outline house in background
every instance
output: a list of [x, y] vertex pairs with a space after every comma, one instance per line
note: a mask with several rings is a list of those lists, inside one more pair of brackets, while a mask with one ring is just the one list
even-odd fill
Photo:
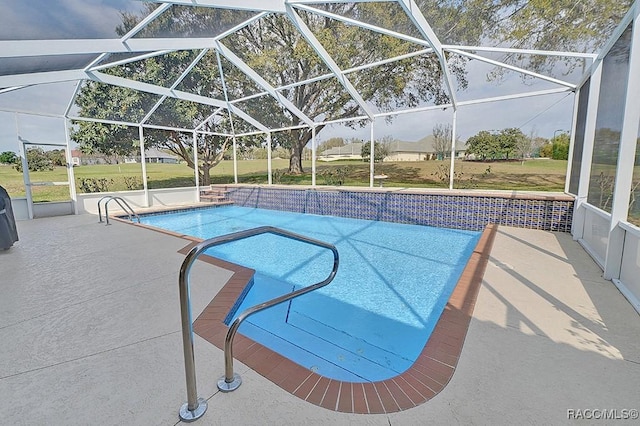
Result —
[[180, 158], [174, 155], [154, 148], [149, 149], [145, 150], [145, 158], [147, 163], [156, 163], [173, 164], [177, 164], [180, 162]]
[[[118, 159], [100, 154], [87, 154], [83, 153], [79, 150], [72, 150], [72, 163], [74, 166], [85, 165], [110, 164], [117, 164]], [[154, 148], [145, 150], [145, 158], [147, 163], [179, 164], [180, 158], [176, 156]], [[142, 157], [138, 156], [128, 156], [123, 159], [123, 163], [139, 163]]]
[[[429, 135], [415, 142], [398, 141], [394, 141], [389, 144], [389, 154], [382, 160], [388, 162], [409, 161], [421, 161], [438, 159], [438, 154], [435, 148], [435, 139], [433, 135]], [[348, 160], [362, 160], [361, 150], [364, 143], [359, 142], [349, 144], [339, 147], [334, 147], [319, 153], [318, 160], [323, 161]], [[456, 158], [461, 158], [465, 156], [466, 147], [464, 142], [458, 141], [455, 154]], [[445, 159], [450, 157], [450, 151], [443, 155]]]
[[323, 161], [348, 160], [362, 160], [361, 150], [364, 143], [358, 142], [356, 143], [352, 143], [339, 147], [331, 148], [322, 152], [318, 156], [318, 160]]
[[81, 151], [77, 149], [71, 150], [72, 164], [74, 166], [86, 165], [107, 164], [111, 164], [112, 160], [101, 154], [86, 154]]
[[[181, 161], [179, 157], [169, 153], [154, 148], [150, 148], [145, 150], [145, 162], [148, 163], [177, 164]], [[141, 157], [139, 156], [131, 156], [124, 159], [124, 163], [137, 163], [141, 161]]]
[[80, 150], [72, 150], [71, 153], [71, 162], [72, 166], [80, 166], [81, 164], [81, 158], [82, 154]]
[[[435, 136], [429, 135], [415, 142], [394, 141], [389, 145], [389, 155], [382, 161], [418, 161], [439, 159], [437, 151], [435, 147]], [[465, 142], [457, 141], [456, 151], [455, 154], [456, 158], [461, 158], [465, 156], [466, 149]], [[444, 158], [450, 158], [449, 150], [444, 156]]]

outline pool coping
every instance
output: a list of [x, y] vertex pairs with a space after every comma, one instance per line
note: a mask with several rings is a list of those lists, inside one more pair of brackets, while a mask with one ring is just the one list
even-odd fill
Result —
[[[414, 364], [406, 371], [399, 375], [382, 381], [359, 383], [329, 379], [301, 366], [255, 341], [240, 334], [235, 335], [233, 357], [293, 395], [308, 402], [334, 411], [363, 414], [378, 414], [402, 411], [419, 405], [431, 399], [444, 389], [453, 376], [459, 359], [498, 227], [496, 224], [489, 224], [485, 228], [465, 267], [457, 284], [439, 319], [433, 332]], [[193, 323], [194, 332], [222, 350], [228, 327], [223, 320], [254, 274], [253, 270], [203, 254], [198, 259], [234, 272], [231, 278], [212, 300]], [[178, 252], [186, 254], [200, 239], [176, 233], [166, 233], [192, 241]], [[157, 227], [135, 225], [158, 231]]]

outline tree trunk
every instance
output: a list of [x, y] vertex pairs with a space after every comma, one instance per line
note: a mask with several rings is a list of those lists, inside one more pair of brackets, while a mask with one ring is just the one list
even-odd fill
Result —
[[299, 142], [294, 142], [291, 151], [289, 169], [289, 173], [298, 175], [304, 172], [302, 165], [302, 149]]
[[[302, 153], [304, 148], [311, 139], [312, 137], [312, 132], [309, 128], [308, 130], [294, 130], [292, 136], [292, 147], [290, 151], [291, 156], [290, 157], [289, 173], [298, 175], [304, 173], [302, 165]], [[316, 135], [321, 130], [324, 126], [316, 128]]]
[[210, 171], [210, 166], [209, 168], [207, 164], [202, 164], [200, 167], [200, 186], [208, 186], [211, 184]]

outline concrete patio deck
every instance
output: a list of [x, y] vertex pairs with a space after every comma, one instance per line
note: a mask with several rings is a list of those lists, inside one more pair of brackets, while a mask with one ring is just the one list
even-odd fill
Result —
[[[244, 384], [232, 394], [218, 393], [215, 382], [223, 372], [223, 352], [197, 336], [195, 346], [199, 396], [209, 400], [208, 412], [194, 425], [337, 425], [504, 424], [570, 424], [586, 410], [615, 410], [621, 417], [640, 406], [640, 317], [612, 283], [602, 279], [600, 269], [569, 235], [500, 226], [458, 366], [449, 384], [433, 399], [417, 407], [397, 413], [369, 415], [346, 414], [323, 409], [291, 395], [239, 362], [235, 364]], [[96, 216], [82, 215], [18, 222], [20, 240], [10, 251], [0, 251], [0, 423], [10, 425], [172, 425], [179, 423], [177, 413], [186, 398], [178, 299], [178, 270], [184, 257], [177, 252], [189, 242], [180, 238], [120, 223], [98, 224]], [[191, 289], [194, 319], [231, 275], [229, 271], [199, 261], [193, 268]]]

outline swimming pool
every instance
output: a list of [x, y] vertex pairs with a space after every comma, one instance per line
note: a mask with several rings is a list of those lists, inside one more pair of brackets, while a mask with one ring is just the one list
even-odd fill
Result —
[[[382, 380], [400, 374], [411, 366], [424, 346], [480, 236], [478, 232], [284, 212], [232, 206], [142, 217], [142, 223], [201, 238], [207, 238], [264, 225], [275, 226], [334, 244], [340, 253], [340, 268], [334, 281], [326, 287], [250, 317], [240, 328], [240, 332], [319, 374], [339, 380], [358, 382]], [[208, 254], [257, 270], [251, 286], [237, 312], [263, 301], [324, 279], [331, 269], [332, 257], [327, 250], [268, 234], [212, 248]]]

